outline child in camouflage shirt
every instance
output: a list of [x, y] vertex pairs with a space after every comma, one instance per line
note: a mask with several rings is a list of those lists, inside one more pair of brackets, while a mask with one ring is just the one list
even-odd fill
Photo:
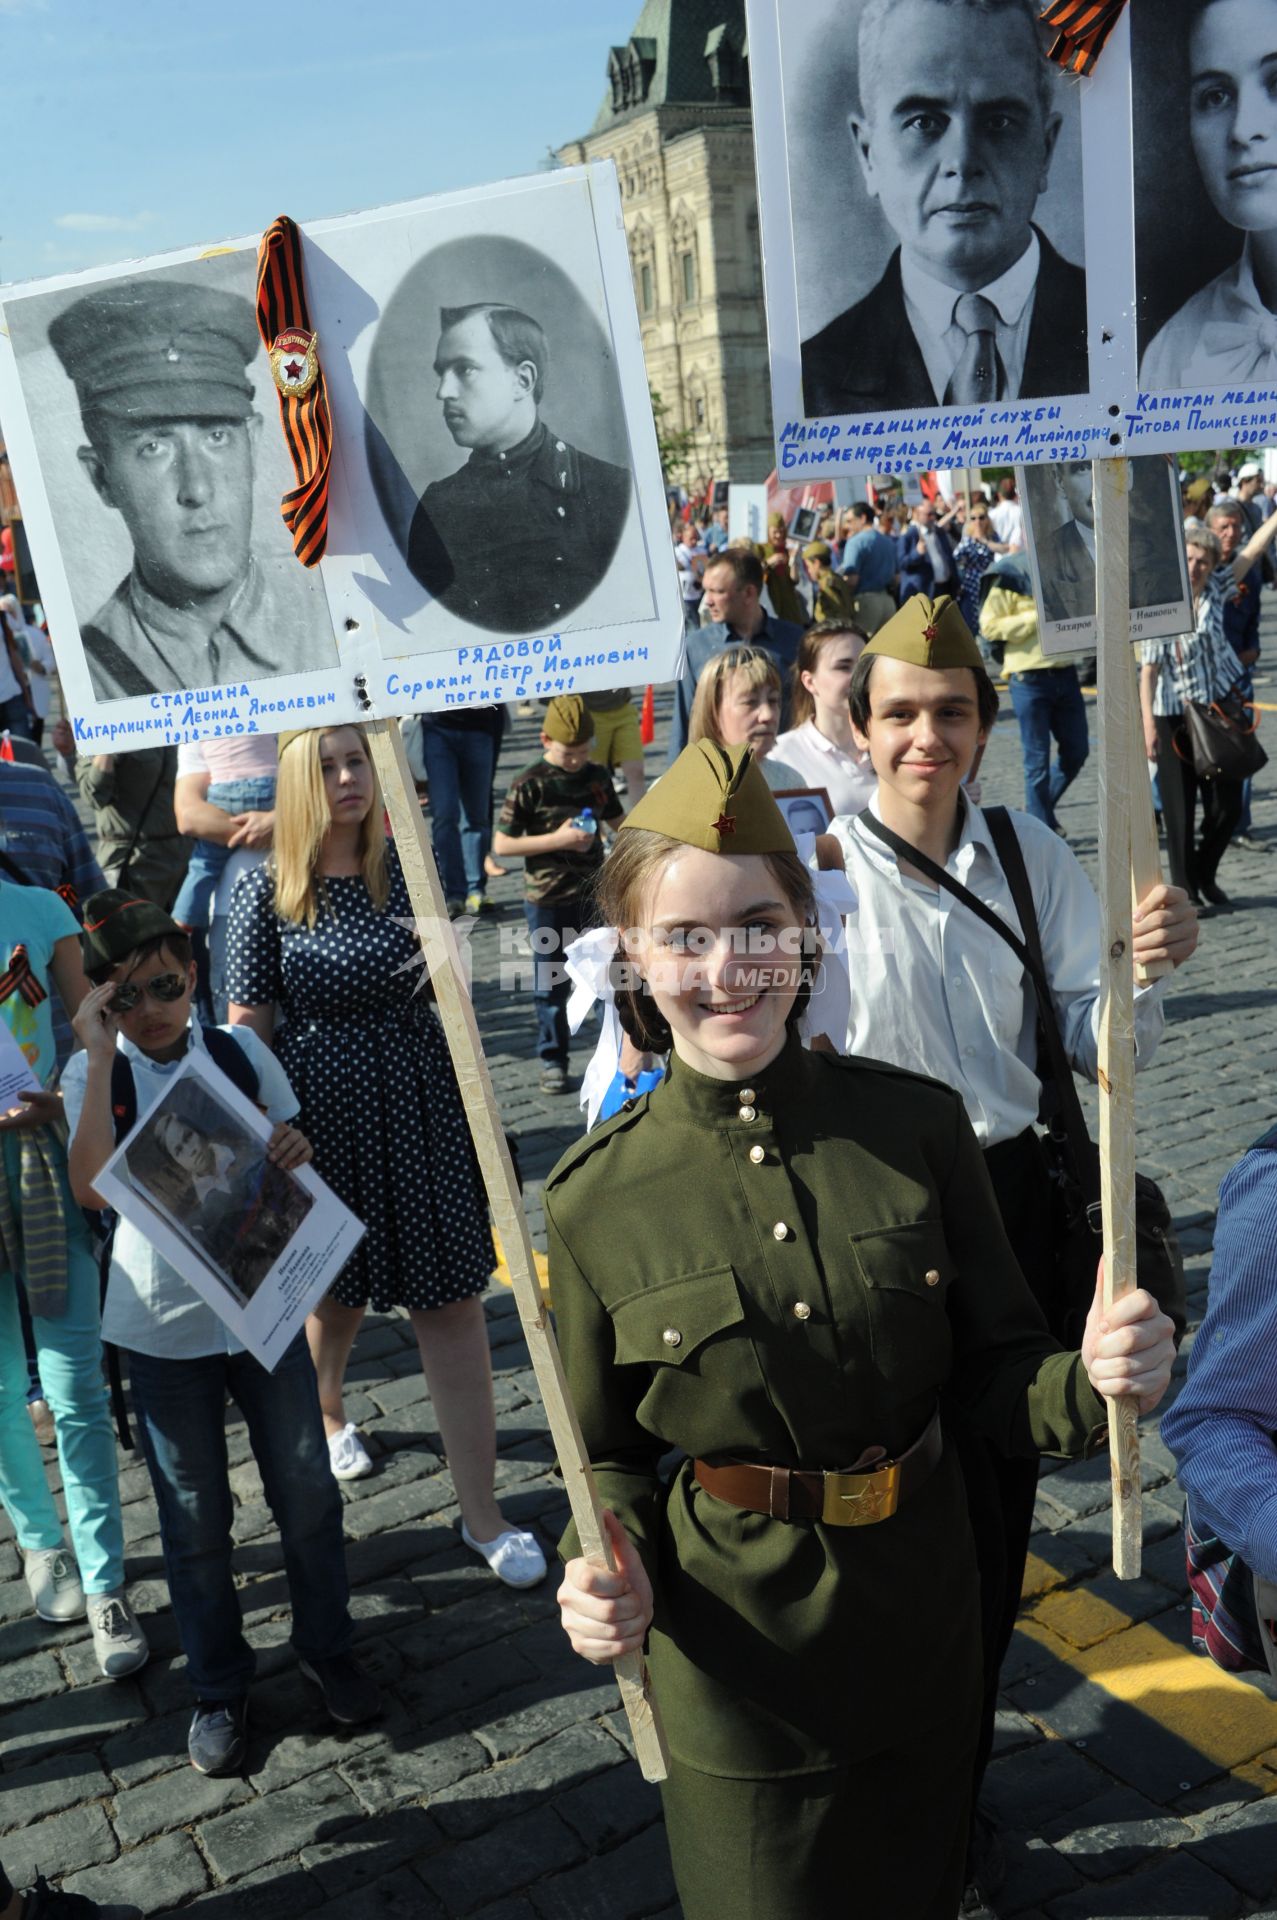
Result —
[[[619, 822], [625, 813], [606, 768], [588, 759], [595, 723], [582, 698], [572, 694], [549, 702], [541, 735], [543, 756], [516, 777], [506, 798], [493, 839], [493, 852], [499, 857], [517, 856], [525, 859], [525, 914], [533, 946], [533, 996], [537, 1019], [542, 1091], [556, 1093], [566, 1092], [569, 1045], [567, 1014], [569, 986], [561, 955], [576, 934], [594, 924], [593, 884], [604, 857], [602, 828]], [[585, 827], [572, 824], [588, 814], [591, 823]]]

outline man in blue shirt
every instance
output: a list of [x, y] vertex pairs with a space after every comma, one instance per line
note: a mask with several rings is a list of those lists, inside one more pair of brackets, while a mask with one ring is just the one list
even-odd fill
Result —
[[764, 576], [761, 562], [752, 550], [729, 547], [709, 560], [704, 571], [704, 600], [710, 623], [687, 630], [685, 671], [676, 686], [667, 764], [672, 764], [687, 743], [689, 719], [698, 677], [711, 656], [728, 646], [744, 644], [765, 648], [774, 657], [782, 675], [782, 729], [788, 725], [788, 682], [803, 632], [799, 625], [770, 616], [761, 604]]
[[[19, 870], [30, 885], [55, 891], [70, 886], [79, 901], [104, 888], [105, 882], [72, 802], [45, 767], [0, 760], [0, 867], [8, 878], [17, 878], [6, 863]], [[72, 1050], [72, 1034], [60, 999], [55, 994], [53, 1008], [55, 1046], [59, 1064], [63, 1064]]]
[[843, 547], [841, 571], [856, 595], [857, 620], [871, 639], [895, 611], [895, 587], [898, 563], [894, 543], [874, 526], [874, 511], [865, 501], [855, 503], [848, 511], [853, 531]]
[[899, 575], [898, 596], [901, 604], [917, 592], [934, 599], [947, 592], [956, 598], [959, 590], [959, 581], [953, 558], [953, 544], [946, 525], [938, 522], [935, 508], [931, 500], [923, 499], [915, 505], [911, 524], [896, 539]]
[[103, 888], [104, 880], [71, 800], [44, 767], [0, 760], [0, 847], [25, 876], [29, 884], [55, 891], [68, 882], [80, 899]]
[[1221, 1184], [1207, 1312], [1193, 1344], [1185, 1388], [1161, 1422], [1161, 1435], [1175, 1456], [1194, 1534], [1216, 1537], [1264, 1580], [1277, 1581], [1277, 1263], [1277, 1128], [1272, 1128], [1231, 1169]]

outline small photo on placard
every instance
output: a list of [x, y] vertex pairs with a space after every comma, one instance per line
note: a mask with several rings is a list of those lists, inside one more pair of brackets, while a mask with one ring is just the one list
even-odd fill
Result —
[[[1096, 547], [1092, 464], [1079, 461], [1017, 469], [1017, 486], [1020, 494], [1043, 652], [1049, 656], [1093, 651], [1096, 644]], [[1155, 455], [1129, 461], [1129, 585], [1132, 641], [1191, 631], [1192, 619], [1178, 474], [1169, 456]]]
[[832, 804], [826, 788], [774, 789], [773, 796], [796, 840], [800, 834], [821, 834], [827, 831], [834, 816]]

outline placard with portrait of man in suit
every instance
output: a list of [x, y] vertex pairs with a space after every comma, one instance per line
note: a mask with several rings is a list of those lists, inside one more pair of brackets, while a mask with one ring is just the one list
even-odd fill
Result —
[[[752, 0], [750, 37], [778, 440], [783, 452], [787, 421], [810, 423], [882, 415], [907, 432], [910, 417], [960, 408], [963, 427], [974, 427], [1008, 404], [1090, 395], [1080, 91], [1047, 57], [1038, 0], [814, 0], [800, 8]], [[791, 471], [815, 471], [799, 457]]]
[[[1017, 469], [1043, 653], [1072, 654], [1095, 643], [1097, 588], [1093, 467], [1090, 461], [1080, 460]], [[1177, 471], [1168, 456], [1153, 455], [1129, 461], [1129, 597], [1132, 639], [1152, 638], [1188, 631], [1192, 623]]]

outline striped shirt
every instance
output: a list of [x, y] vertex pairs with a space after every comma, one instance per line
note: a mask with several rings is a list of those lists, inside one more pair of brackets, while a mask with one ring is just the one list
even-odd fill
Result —
[[1227, 690], [1243, 675], [1240, 664], [1226, 637], [1224, 627], [1224, 604], [1234, 585], [1231, 566], [1221, 566], [1211, 574], [1198, 601], [1195, 632], [1143, 641], [1139, 647], [1142, 664], [1160, 668], [1154, 688], [1153, 710], [1156, 717], [1173, 717], [1183, 713], [1186, 703], [1208, 704]]
[[0, 845], [33, 885], [54, 890], [68, 880], [81, 900], [104, 887], [105, 882], [73, 804], [49, 772], [38, 767], [0, 760]]
[[1215, 1535], [1266, 1580], [1277, 1580], [1277, 1275], [1277, 1132], [1275, 1128], [1231, 1169], [1221, 1185], [1207, 1312], [1193, 1344], [1185, 1387], [1160, 1424], [1162, 1437], [1175, 1455], [1195, 1533]]

